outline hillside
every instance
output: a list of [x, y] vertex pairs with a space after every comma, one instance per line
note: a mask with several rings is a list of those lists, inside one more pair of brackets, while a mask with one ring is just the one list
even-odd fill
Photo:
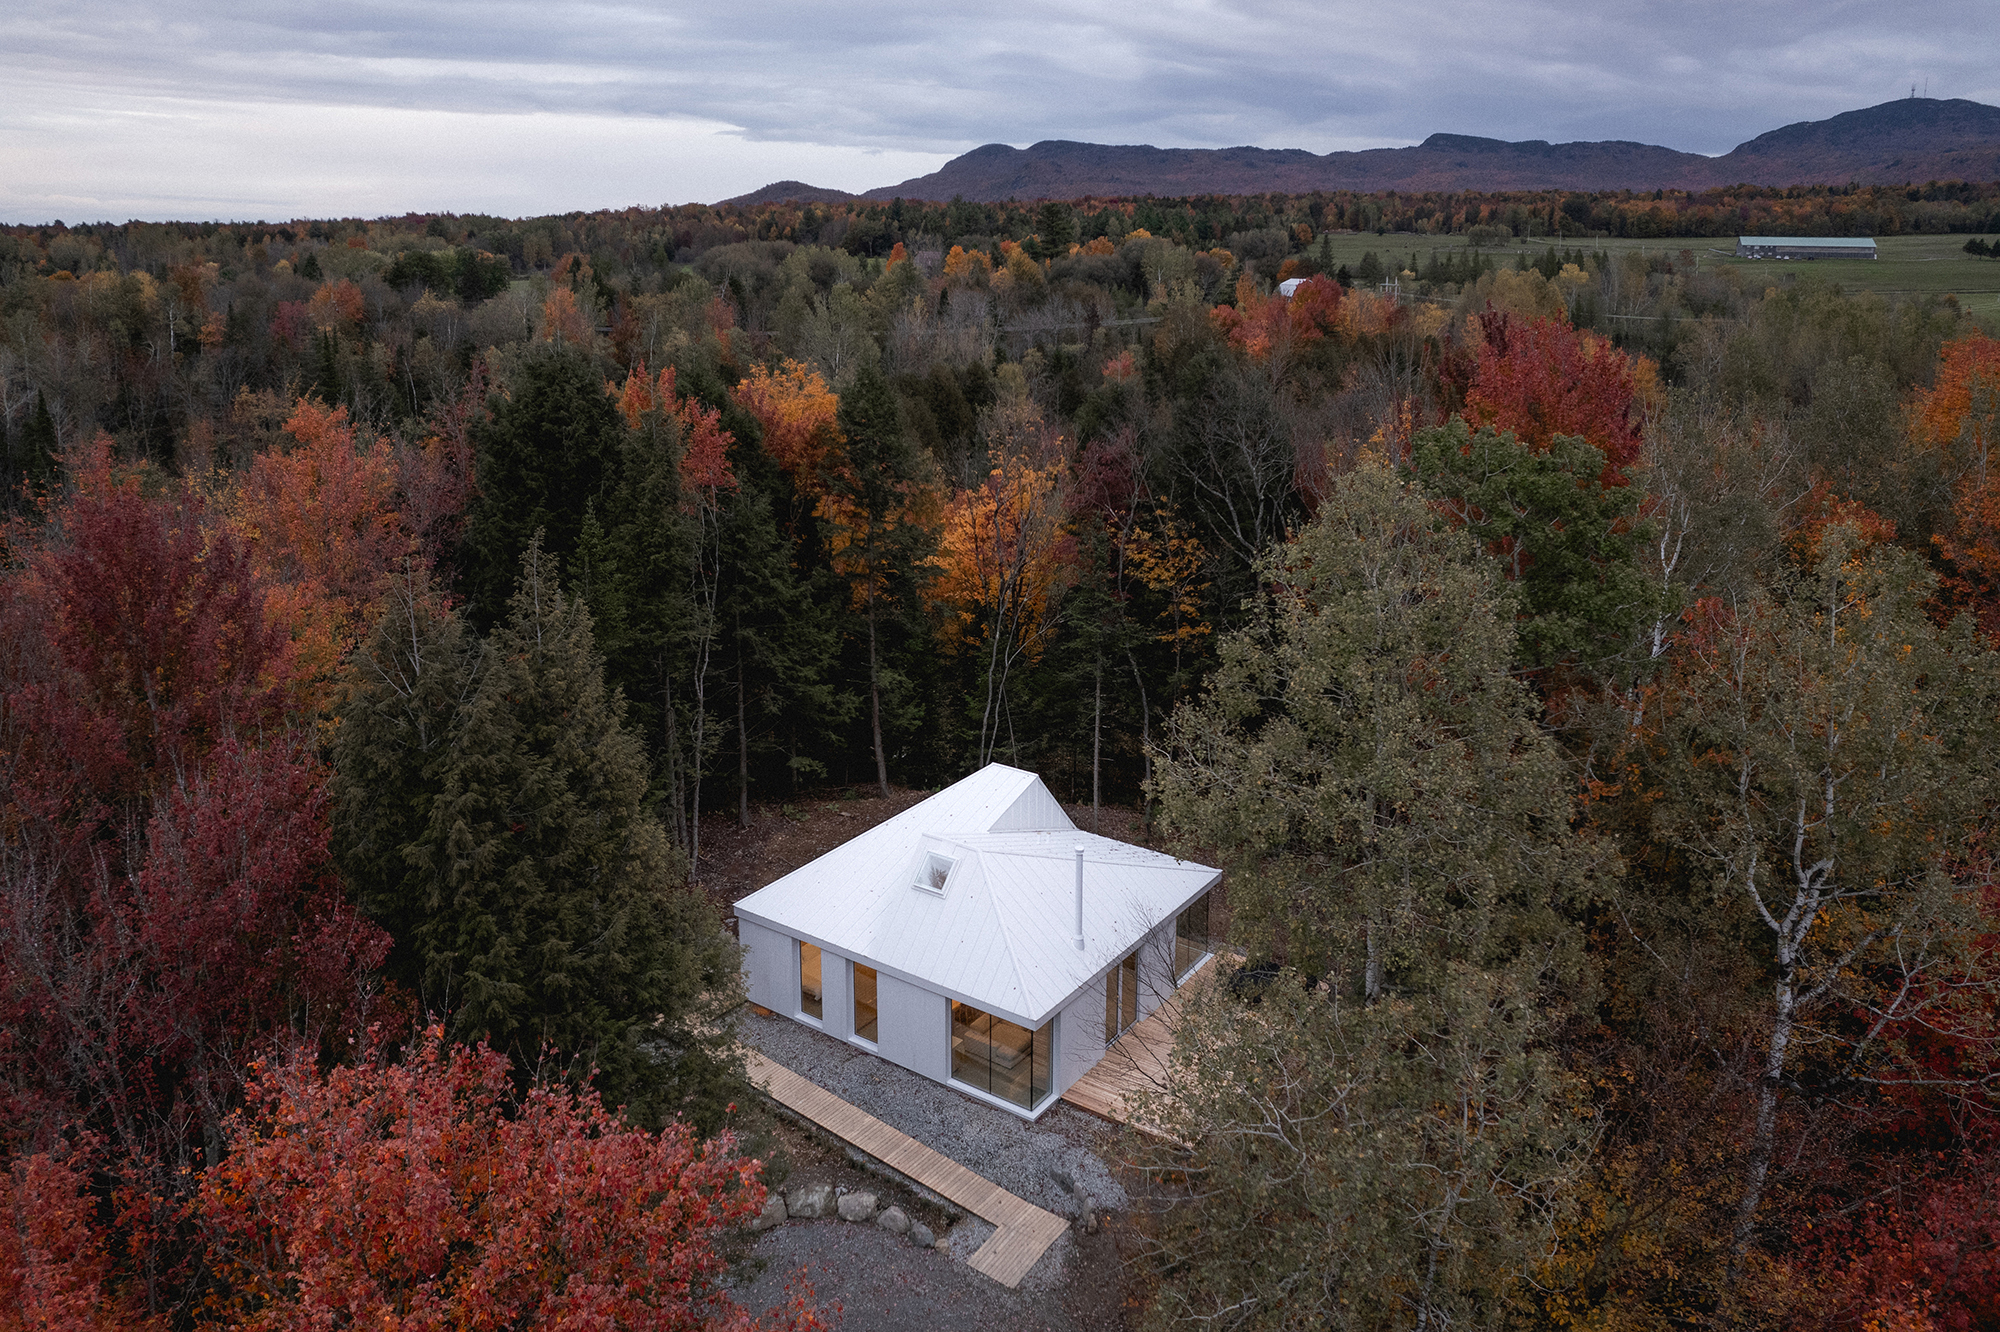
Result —
[[846, 201], [858, 196], [836, 189], [814, 186], [795, 180], [784, 180], [769, 184], [757, 190], [722, 201], [722, 205], [747, 206], [775, 202], [826, 203]]
[[1954, 179], [1985, 180], [2000, 178], [2000, 108], [1962, 99], [1905, 98], [1815, 122], [1801, 122], [1762, 134], [1714, 161], [1716, 183], [1750, 183], [1776, 185], [1859, 182], [1885, 184]]
[[[1949, 179], [2000, 179], [2000, 108], [1960, 99], [1909, 98], [1769, 131], [1716, 158], [1631, 141], [1517, 142], [1441, 132], [1412, 147], [1317, 154], [1301, 149], [1186, 149], [1049, 140], [1021, 149], [993, 143], [966, 153], [928, 175], [868, 191], [861, 198], [986, 200], [1318, 191], [1714, 188], [1727, 185], [1888, 184]], [[782, 182], [729, 202], [853, 197], [792, 182]]]

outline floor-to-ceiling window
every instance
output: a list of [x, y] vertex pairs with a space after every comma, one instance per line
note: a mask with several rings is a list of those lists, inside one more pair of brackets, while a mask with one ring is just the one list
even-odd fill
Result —
[[1105, 998], [1105, 1038], [1108, 1045], [1138, 1021], [1138, 949], [1134, 951], [1106, 975]]
[[952, 1079], [1032, 1109], [1048, 1096], [1050, 1088], [1054, 1020], [1032, 1030], [955, 1001], [952, 1007]]
[[855, 962], [851, 989], [853, 1000], [853, 1034], [858, 1038], [872, 1042], [878, 1041], [878, 1009], [877, 1004], [878, 976], [876, 968]]
[[817, 1019], [823, 1019], [822, 951], [817, 945], [801, 941], [799, 945], [800, 998], [799, 1013]]
[[1206, 893], [1177, 915], [1175, 946], [1175, 977], [1177, 982], [1183, 978], [1212, 951], [1210, 936], [1210, 895]]

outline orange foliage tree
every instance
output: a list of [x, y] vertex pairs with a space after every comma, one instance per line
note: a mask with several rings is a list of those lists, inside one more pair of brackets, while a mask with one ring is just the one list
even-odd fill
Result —
[[943, 274], [946, 284], [954, 286], [983, 286], [990, 279], [993, 269], [992, 261], [986, 253], [979, 250], [967, 251], [960, 246], [954, 244], [946, 255]]
[[1284, 359], [1292, 349], [1314, 342], [1342, 328], [1341, 310], [1343, 289], [1331, 279], [1316, 278], [1303, 281], [1290, 298], [1277, 294], [1259, 294], [1253, 277], [1247, 274], [1237, 282], [1235, 306], [1216, 306], [1211, 317], [1232, 343], [1259, 360]]
[[350, 280], [324, 282], [315, 291], [308, 304], [308, 317], [321, 334], [352, 330], [361, 323], [365, 315], [365, 300], [359, 287]]
[[736, 401], [758, 421], [763, 430], [763, 447], [788, 475], [799, 492], [816, 495], [824, 492], [823, 470], [832, 450], [841, 442], [836, 420], [840, 401], [817, 369], [789, 358], [775, 371], [761, 365], [752, 368], [732, 393]]
[[398, 504], [398, 466], [386, 442], [360, 446], [344, 406], [329, 407], [311, 398], [299, 400], [283, 428], [298, 444], [288, 452], [268, 451], [256, 456], [235, 498], [231, 518], [266, 586], [266, 614], [292, 634], [300, 678], [309, 688], [329, 682], [345, 656], [364, 631], [367, 616], [399, 562], [414, 550]]
[[932, 565], [937, 572], [931, 591], [934, 602], [950, 609], [943, 628], [947, 641], [983, 650], [986, 698], [977, 764], [987, 763], [998, 744], [1006, 709], [1006, 688], [1011, 669], [1018, 661], [1038, 659], [1054, 629], [1056, 609], [1073, 576], [1074, 540], [1064, 521], [1068, 473], [1064, 438], [1043, 425], [1038, 410], [1024, 397], [1002, 399], [989, 426], [992, 465], [983, 483], [959, 491], [948, 503]]
[[1990, 452], [2000, 436], [2000, 341], [1978, 333], [1943, 344], [1933, 387], [1917, 392], [1909, 410], [1909, 432], [1915, 446], [1940, 453], [1951, 476], [1975, 478], [1983, 486], [1990, 470]]
[[2000, 643], [2000, 471], [1992, 467], [1991, 451], [2000, 434], [2000, 341], [1977, 334], [1944, 344], [1933, 387], [1918, 392], [1909, 408], [1908, 427], [1914, 447], [1937, 455], [1944, 473], [1955, 480], [1954, 528], [1932, 538], [1948, 565], [1940, 582], [1944, 604], [1972, 612], [1987, 636]]
[[555, 287], [550, 292], [543, 305], [541, 338], [545, 341], [589, 346], [591, 331], [583, 312], [579, 307], [574, 293], [566, 287]]

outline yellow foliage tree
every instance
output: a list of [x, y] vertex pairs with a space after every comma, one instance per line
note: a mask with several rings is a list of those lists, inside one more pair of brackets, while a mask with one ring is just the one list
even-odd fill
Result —
[[1074, 575], [1075, 542], [1066, 525], [1066, 440], [1046, 426], [1023, 384], [996, 404], [987, 429], [991, 467], [984, 482], [957, 492], [947, 506], [932, 567], [937, 571], [931, 586], [932, 601], [948, 610], [942, 632], [948, 645], [982, 652], [985, 695], [978, 763], [991, 759], [1007, 720], [1006, 684], [1015, 663], [1038, 660], [1055, 626], [1057, 608]]

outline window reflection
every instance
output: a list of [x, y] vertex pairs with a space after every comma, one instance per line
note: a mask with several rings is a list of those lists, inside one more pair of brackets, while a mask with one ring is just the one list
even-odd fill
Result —
[[1210, 895], [1205, 893], [1177, 916], [1176, 925], [1175, 954], [1175, 982], [1182, 979], [1211, 952], [1210, 927]]
[[962, 1003], [954, 1002], [952, 1010], [952, 1078], [1030, 1109], [1046, 1098], [1050, 1090], [1053, 1020], [1033, 1031]]
[[800, 1013], [817, 1019], [823, 1018], [822, 956], [819, 946], [801, 941], [799, 948], [800, 976]]
[[1136, 1023], [1137, 1018], [1138, 998], [1138, 949], [1106, 975], [1105, 1010], [1106, 1044], [1110, 1043]]
[[877, 972], [875, 968], [858, 963], [853, 966], [853, 1032], [856, 1037], [872, 1042], [878, 1041]]

